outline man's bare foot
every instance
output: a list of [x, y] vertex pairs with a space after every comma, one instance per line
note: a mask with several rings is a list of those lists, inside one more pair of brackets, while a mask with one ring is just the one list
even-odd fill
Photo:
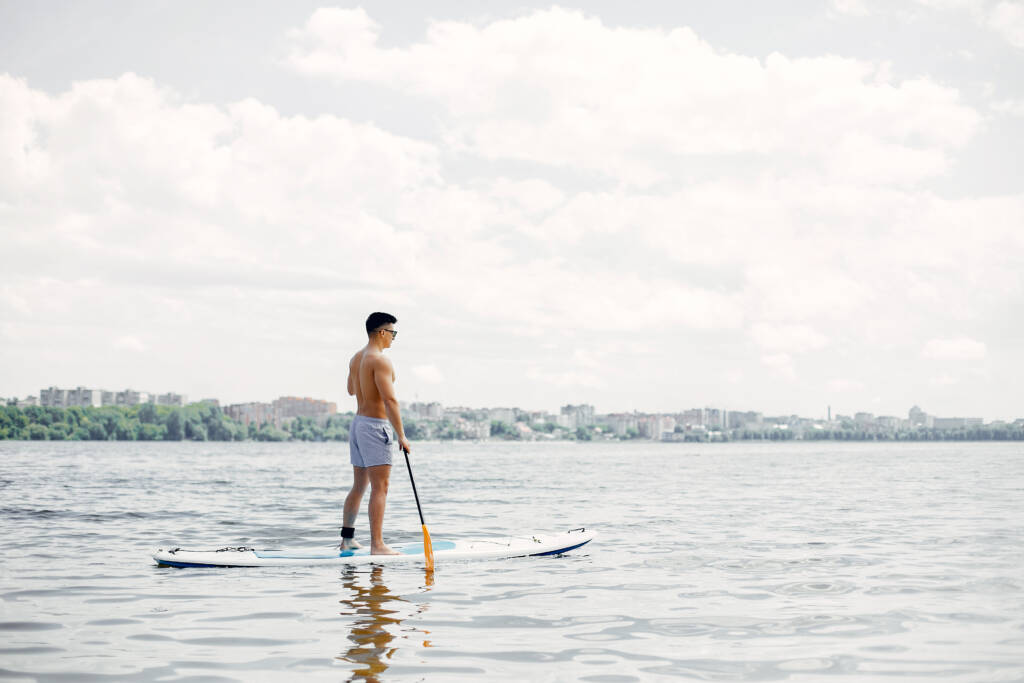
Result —
[[339, 549], [343, 551], [346, 550], [353, 550], [361, 548], [361, 544], [353, 539], [343, 539], [339, 545]]
[[371, 555], [395, 555], [402, 554], [396, 551], [385, 545], [381, 545], [379, 546], [371, 546]]

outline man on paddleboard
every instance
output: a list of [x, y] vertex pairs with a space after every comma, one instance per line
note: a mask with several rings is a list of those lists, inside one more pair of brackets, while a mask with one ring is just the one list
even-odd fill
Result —
[[361, 547], [354, 539], [354, 526], [366, 486], [370, 486], [369, 514], [371, 537], [371, 554], [399, 554], [384, 544], [382, 532], [390, 472], [396, 445], [406, 452], [412, 451], [404, 433], [399, 406], [394, 389], [395, 374], [393, 364], [382, 352], [391, 346], [398, 333], [395, 328], [396, 318], [388, 313], [374, 312], [366, 320], [367, 344], [350, 359], [347, 388], [349, 394], [357, 397], [357, 412], [350, 429], [350, 459], [353, 466], [353, 485], [344, 502], [341, 550]]

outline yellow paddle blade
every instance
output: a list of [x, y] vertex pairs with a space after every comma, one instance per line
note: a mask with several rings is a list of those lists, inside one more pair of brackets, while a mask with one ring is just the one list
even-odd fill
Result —
[[422, 527], [424, 544], [424, 552], [426, 560], [426, 569], [431, 572], [434, 568], [434, 556], [429, 533], [425, 523]]

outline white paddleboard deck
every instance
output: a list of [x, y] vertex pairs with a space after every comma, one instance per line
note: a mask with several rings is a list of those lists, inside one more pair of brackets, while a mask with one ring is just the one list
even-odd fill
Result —
[[[425, 561], [422, 542], [391, 545], [398, 555], [371, 555], [368, 547], [352, 551], [294, 550], [259, 550], [244, 547], [213, 550], [159, 549], [152, 556], [158, 565], [176, 567], [245, 567], [382, 564], [412, 564]], [[595, 532], [581, 528], [561, 534], [515, 538], [501, 538], [470, 540], [432, 540], [435, 562], [501, 559], [529, 556], [559, 555], [576, 549], [590, 542], [596, 536]]]

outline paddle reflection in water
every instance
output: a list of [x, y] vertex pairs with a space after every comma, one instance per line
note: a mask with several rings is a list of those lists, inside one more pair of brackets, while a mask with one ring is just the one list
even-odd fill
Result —
[[[424, 637], [420, 645], [424, 647], [431, 647], [430, 641], [426, 639], [430, 632], [415, 628], [401, 629], [402, 620], [419, 615], [427, 609], [426, 603], [418, 604], [391, 592], [384, 582], [384, 568], [378, 566], [371, 569], [359, 571], [353, 568], [345, 570], [341, 576], [347, 596], [339, 601], [345, 607], [340, 614], [355, 617], [348, 637], [351, 645], [345, 653], [336, 658], [356, 665], [349, 680], [375, 681], [389, 668], [391, 659], [398, 648], [397, 637], [417, 641], [420, 633]], [[425, 590], [429, 590], [433, 583], [433, 572], [426, 572]]]

